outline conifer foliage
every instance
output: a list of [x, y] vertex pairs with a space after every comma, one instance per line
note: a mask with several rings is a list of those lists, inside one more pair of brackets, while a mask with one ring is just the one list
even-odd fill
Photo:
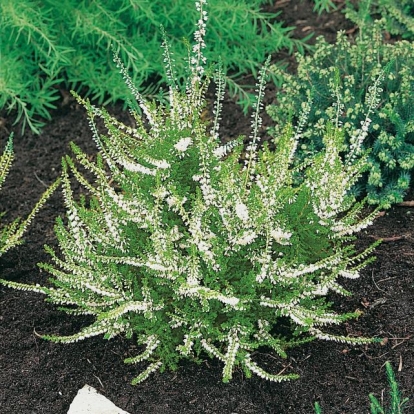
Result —
[[[278, 374], [266, 372], [255, 360], [253, 353], [260, 347], [266, 347], [285, 359], [289, 347], [317, 338], [357, 344], [373, 342], [370, 338], [351, 337], [331, 334], [326, 327], [357, 317], [358, 313], [337, 314], [325, 297], [330, 292], [349, 294], [340, 284], [342, 278], [358, 278], [360, 269], [369, 261], [374, 245], [357, 253], [352, 244], [354, 234], [371, 223], [375, 212], [363, 219], [359, 218], [363, 204], [357, 204], [348, 191], [364, 169], [367, 157], [360, 151], [364, 130], [354, 130], [354, 151], [343, 161], [339, 155], [344, 139], [344, 130], [334, 122], [324, 130], [324, 150], [303, 168], [307, 177], [299, 186], [292, 183], [297, 170], [292, 164], [303, 121], [296, 128], [288, 126], [281, 132], [276, 150], [259, 144], [260, 113], [267, 67], [262, 68], [252, 120], [252, 133], [246, 148], [241, 139], [222, 145], [218, 136], [224, 83], [220, 70], [208, 72], [203, 52], [207, 17], [205, 0], [196, 3], [199, 14], [194, 46], [190, 49], [188, 82], [181, 88], [174, 75], [174, 58], [164, 42], [165, 65], [170, 84], [168, 105], [146, 102], [134, 86], [120, 59], [115, 59], [145, 118], [132, 111], [137, 125], [134, 129], [116, 120], [107, 112], [76, 96], [87, 110], [94, 139], [100, 151], [96, 161], [92, 161], [72, 143], [73, 156], [63, 158], [63, 193], [67, 210], [66, 220], [59, 219], [55, 228], [61, 254], [48, 247], [52, 262], [40, 265], [52, 275], [51, 287], [34, 286], [2, 281], [13, 288], [37, 290], [69, 314], [89, 314], [95, 317], [92, 324], [69, 336], [45, 335], [46, 339], [65, 344], [103, 334], [106, 340], [121, 334], [134, 339], [143, 347], [142, 353], [124, 361], [128, 363], [147, 363], [132, 383], [140, 383], [156, 370], [175, 369], [182, 358], [200, 362], [206, 354], [223, 362], [223, 382], [230, 381], [235, 368], [240, 366], [248, 377], [254, 374], [273, 382], [297, 378], [293, 373]], [[216, 78], [217, 98], [211, 123], [206, 123], [201, 116], [206, 104], [205, 95], [210, 76]], [[89, 191], [89, 196], [76, 199], [70, 187], [73, 177]], [[105, 125], [104, 132], [97, 126], [98, 120]]]

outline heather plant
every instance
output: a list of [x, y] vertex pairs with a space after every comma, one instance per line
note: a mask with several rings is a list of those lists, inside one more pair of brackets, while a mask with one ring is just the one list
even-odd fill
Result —
[[[144, 115], [132, 110], [136, 127], [126, 126], [108, 113], [75, 94], [77, 100], [86, 107], [94, 139], [100, 151], [95, 162], [72, 143], [73, 156], [63, 158], [62, 187], [67, 211], [66, 220], [58, 219], [55, 229], [60, 252], [46, 246], [52, 261], [39, 266], [51, 274], [51, 286], [34, 286], [2, 280], [2, 284], [18, 289], [37, 291], [70, 315], [93, 315], [93, 322], [76, 333], [65, 336], [46, 334], [43, 338], [59, 343], [71, 343], [102, 334], [106, 340], [121, 334], [134, 339], [143, 347], [141, 354], [125, 359], [126, 363], [148, 363], [132, 384], [140, 383], [156, 370], [175, 369], [183, 358], [201, 363], [207, 354], [223, 362], [223, 382], [231, 380], [234, 370], [240, 367], [249, 378], [253, 373], [272, 382], [298, 378], [294, 373], [269, 373], [255, 361], [254, 351], [263, 346], [283, 359], [291, 347], [316, 339], [362, 344], [373, 343], [375, 339], [334, 334], [327, 328], [359, 316], [358, 312], [339, 314], [333, 310], [327, 296], [329, 292], [345, 295], [351, 294], [340, 284], [343, 278], [357, 279], [361, 270], [370, 260], [374, 244], [362, 251], [356, 251], [353, 241], [357, 232], [371, 223], [376, 211], [362, 218], [363, 203], [357, 203], [349, 191], [365, 167], [367, 156], [360, 151], [365, 131], [354, 129], [353, 150], [343, 161], [340, 156], [346, 132], [334, 119], [322, 132], [325, 148], [304, 169], [306, 178], [298, 185], [293, 182], [298, 167], [293, 166], [298, 138], [304, 131], [306, 112], [296, 128], [289, 125], [282, 130], [275, 150], [258, 142], [267, 66], [261, 69], [252, 119], [252, 133], [245, 148], [242, 138], [223, 144], [218, 136], [225, 82], [221, 70], [205, 69], [206, 1], [195, 2], [199, 13], [195, 44], [189, 52], [189, 75], [183, 87], [177, 80], [168, 41], [164, 41], [164, 59], [169, 85], [169, 104], [147, 102], [134, 85], [118, 55], [115, 61]], [[216, 80], [217, 96], [211, 122], [202, 121], [206, 104], [205, 93], [211, 77]], [[77, 198], [72, 190], [71, 179], [76, 179], [90, 194]]]
[[[194, 22], [197, 18], [189, 0], [166, 1], [124, 0], [95, 1], [1, 0], [0, 5], [0, 41], [2, 63], [0, 67], [0, 109], [17, 110], [17, 120], [23, 120], [23, 131], [26, 125], [38, 134], [44, 119], [50, 119], [50, 110], [65, 88], [86, 91], [100, 104], [124, 100], [127, 91], [113, 64], [111, 47], [115, 48], [132, 75], [133, 82], [148, 97], [156, 95], [160, 85], [165, 84], [162, 60], [158, 53], [160, 41], [160, 25], [171, 35], [171, 47], [175, 54], [177, 76], [183, 78], [187, 75], [184, 61], [187, 55], [187, 44], [182, 39], [189, 39], [194, 31]], [[258, 69], [268, 54], [283, 49], [290, 51], [305, 49], [304, 41], [291, 38], [291, 29], [278, 20], [279, 13], [267, 13], [261, 9], [269, 1], [261, 0], [211, 0], [210, 9], [213, 16], [207, 38], [210, 45], [204, 53], [212, 61], [217, 61], [221, 58], [226, 75], [226, 82], [232, 94], [238, 96], [240, 102], [246, 109], [252, 95], [236, 81], [243, 74], [249, 73], [257, 76]]]
[[[22, 243], [22, 237], [35, 215], [59, 184], [59, 180], [57, 180], [43, 195], [25, 220], [15, 219], [12, 223], [0, 226], [0, 256], [1, 256], [10, 249]], [[0, 190], [4, 183], [9, 171], [14, 158], [13, 145], [13, 135], [10, 135], [3, 153], [0, 157]], [[5, 216], [5, 212], [0, 212], [0, 219]]]
[[[402, 200], [410, 184], [411, 172], [414, 165], [414, 77], [412, 69], [414, 65], [414, 45], [406, 40], [390, 44], [383, 41], [381, 21], [374, 25], [365, 27], [353, 44], [343, 32], [338, 33], [336, 44], [329, 44], [319, 37], [314, 54], [305, 57], [297, 54], [298, 68], [296, 74], [283, 73], [283, 85], [277, 96], [277, 104], [268, 106], [267, 111], [275, 122], [271, 134], [277, 138], [285, 127], [286, 119], [298, 122], [297, 108], [309, 99], [312, 103], [296, 156], [297, 165], [323, 148], [322, 132], [334, 117], [346, 132], [344, 145], [341, 151], [345, 154], [352, 150], [352, 131], [361, 127], [366, 128], [367, 136], [363, 144], [364, 148], [370, 151], [368, 158], [369, 169], [361, 178], [354, 190], [368, 194], [368, 203], [379, 204], [385, 208]], [[370, 113], [370, 124], [364, 124], [366, 113]], [[373, 94], [373, 88], [378, 92]]]
[[[402, 399], [399, 389], [391, 364], [387, 361], [385, 364], [387, 374], [390, 387], [390, 403], [389, 410], [383, 406], [373, 394], [368, 395], [371, 403], [370, 408], [371, 414], [402, 414], [407, 406], [409, 398]], [[314, 406], [316, 414], [322, 414], [322, 410], [318, 402]]]
[[363, 0], [358, 2], [347, 2], [345, 12], [346, 17], [355, 23], [359, 28], [363, 28], [368, 25], [372, 24], [376, 19], [380, 18], [384, 21], [387, 32], [395, 36], [400, 36], [404, 39], [414, 40], [414, 4], [412, 0]]

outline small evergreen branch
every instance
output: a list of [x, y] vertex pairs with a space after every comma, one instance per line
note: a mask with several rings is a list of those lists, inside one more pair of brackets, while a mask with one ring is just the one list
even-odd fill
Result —
[[227, 337], [227, 351], [224, 357], [223, 380], [223, 382], [227, 382], [232, 379], [232, 375], [234, 367], [240, 346], [240, 341], [238, 337], [238, 331], [239, 327], [236, 327], [230, 331]]
[[[21, 243], [23, 235], [27, 229], [34, 217], [47, 200], [60, 184], [60, 179], [58, 179], [45, 191], [30, 213], [24, 220], [18, 219], [7, 225], [3, 226], [0, 230], [0, 257], [9, 250]], [[14, 158], [13, 145], [13, 135], [10, 135], [3, 153], [0, 157], [0, 190], [8, 174]], [[20, 289], [24, 288], [17, 283], [14, 287]], [[8, 283], [8, 282], [0, 280], [0, 283]], [[5, 214], [0, 214], [0, 218]]]
[[127, 364], [133, 364], [144, 361], [149, 359], [154, 352], [158, 346], [160, 342], [156, 336], [152, 335], [148, 337], [139, 341], [140, 344], [145, 343], [147, 347], [145, 351], [141, 354], [137, 356], [130, 358], [125, 359], [124, 362]]
[[270, 374], [268, 373], [257, 365], [257, 364], [252, 361], [249, 354], [247, 354], [243, 362], [246, 368], [254, 373], [260, 377], [269, 381], [276, 382], [280, 382], [290, 380], [298, 379], [299, 377], [298, 375], [294, 374], [282, 375], [276, 374]]
[[[388, 410], [382, 406], [382, 405], [373, 394], [369, 394], [370, 408], [371, 414], [402, 414], [409, 400], [409, 398], [402, 399], [397, 382], [390, 363], [387, 361], [385, 364], [387, 374], [390, 387], [390, 396], [391, 402], [390, 409]], [[316, 414], [322, 414], [322, 410], [319, 403], [315, 401], [314, 408]]]
[[31, 292], [46, 294], [44, 295], [50, 294], [50, 289], [43, 287], [38, 285], [34, 286], [29, 285], [16, 282], [9, 281], [2, 279], [0, 279], [0, 284], [4, 285], [4, 286], [23, 291], [33, 291]]
[[399, 389], [391, 364], [387, 361], [385, 364], [388, 379], [390, 387], [390, 410], [383, 409], [383, 407], [373, 394], [370, 394], [369, 397], [371, 404], [371, 414], [402, 414], [405, 406], [408, 402], [409, 398], [402, 399]]
[[12, 226], [13, 230], [12, 234], [9, 233], [7, 239], [4, 244], [0, 249], [0, 256], [13, 247], [17, 245], [21, 242], [22, 237], [31, 223], [35, 216], [48, 199], [50, 197], [60, 184], [60, 179], [57, 179], [42, 195], [41, 197], [27, 217], [16, 227]]
[[265, 64], [261, 70], [260, 69], [259, 78], [256, 91], [257, 95], [255, 104], [254, 109], [252, 115], [252, 133], [249, 137], [249, 144], [246, 150], [246, 157], [245, 166], [246, 168], [244, 189], [247, 190], [247, 183], [251, 181], [255, 174], [255, 170], [256, 158], [258, 146], [258, 132], [262, 124], [262, 119], [260, 115], [263, 105], [264, 92], [266, 84], [266, 72], [270, 62], [270, 55]]
[[138, 376], [131, 381], [131, 385], [136, 385], [144, 381], [153, 373], [160, 369], [163, 365], [161, 361], [158, 361], [151, 364]]
[[76, 342], [108, 332], [108, 327], [104, 321], [99, 321], [101, 322], [96, 323], [83, 329], [79, 333], [72, 335], [65, 336], [49, 335], [42, 335], [43, 339], [58, 343], [72, 343]]
[[216, 139], [218, 139], [219, 135], [220, 116], [222, 109], [222, 102], [224, 98], [225, 88], [225, 83], [221, 61], [220, 60], [214, 79], [217, 88], [216, 93], [216, 98], [213, 111], [214, 119], [211, 131], [212, 136]]
[[227, 361], [226, 360], [226, 357], [218, 350], [219, 349], [204, 339], [202, 339], [201, 342], [201, 344], [205, 351], [209, 354], [217, 358], [223, 362]]
[[0, 158], [0, 190], [9, 172], [12, 163], [14, 158], [13, 145], [13, 135], [10, 135], [3, 153]]

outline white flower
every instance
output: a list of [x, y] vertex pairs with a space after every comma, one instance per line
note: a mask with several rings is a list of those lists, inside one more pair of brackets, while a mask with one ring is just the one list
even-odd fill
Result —
[[154, 160], [152, 161], [153, 165], [154, 165], [160, 169], [166, 169], [170, 168], [170, 164], [165, 160]]
[[254, 232], [250, 231], [249, 232], [245, 232], [242, 237], [241, 237], [235, 241], [235, 244], [242, 245], [247, 245], [251, 243], [257, 236], [258, 235]]
[[236, 214], [242, 221], [246, 222], [249, 218], [249, 213], [247, 207], [244, 203], [240, 202], [239, 201], [236, 205]]
[[171, 208], [180, 206], [184, 204], [188, 200], [186, 199], [188, 198], [184, 197], [180, 200], [178, 197], [174, 196], [168, 196], [166, 200], [169, 207]]
[[192, 140], [190, 137], [186, 137], [179, 140], [174, 146], [175, 149], [180, 152], [185, 152], [190, 145], [192, 144]]
[[340, 275], [346, 278], [352, 279], [356, 279], [360, 277], [360, 275], [357, 271], [351, 272], [353, 271], [342, 270], [340, 272], [339, 270], [339, 275]]
[[224, 296], [220, 296], [219, 300], [224, 303], [234, 307], [235, 306], [239, 303], [240, 300], [236, 297], [227, 297], [223, 295]]
[[155, 175], [155, 172], [152, 170], [137, 163], [130, 162], [125, 160], [121, 160], [123, 161], [120, 161], [121, 165], [127, 170], [133, 172], [138, 172], [149, 175]]
[[323, 296], [327, 295], [328, 291], [328, 288], [329, 287], [320, 285], [312, 292], [314, 295], [318, 295]]
[[287, 245], [292, 244], [287, 240], [289, 240], [292, 235], [293, 234], [289, 232], [285, 232], [280, 229], [276, 229], [271, 231], [271, 235], [275, 240], [278, 243], [282, 245]]
[[158, 188], [151, 194], [155, 197], [161, 200], [162, 200], [167, 197], [169, 193], [168, 192], [165, 188], [166, 187], [161, 187], [159, 188]]
[[226, 148], [223, 146], [219, 146], [221, 147], [217, 147], [213, 152], [213, 153], [217, 158], [221, 158], [225, 156], [223, 155], [226, 155]]
[[151, 259], [153, 258], [149, 258], [149, 259], [145, 264], [145, 266], [153, 270], [158, 271], [164, 272], [168, 270], [166, 267], [161, 264], [156, 262], [152, 260]]

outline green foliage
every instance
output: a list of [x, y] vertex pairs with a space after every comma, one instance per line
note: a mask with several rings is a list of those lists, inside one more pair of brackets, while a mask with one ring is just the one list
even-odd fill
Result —
[[[391, 401], [390, 410], [385, 409], [373, 394], [368, 395], [371, 402], [370, 406], [371, 410], [371, 414], [402, 414], [406, 405], [409, 400], [408, 398], [402, 399], [399, 390], [391, 365], [388, 361], [385, 364], [387, 374], [390, 387], [390, 397]], [[314, 406], [316, 414], [322, 414], [321, 407], [317, 401]]]
[[387, 361], [385, 365], [389, 383], [390, 387], [390, 410], [384, 409], [374, 395], [370, 394], [369, 396], [371, 403], [371, 414], [402, 414], [406, 405], [409, 400], [408, 398], [402, 399], [401, 395], [399, 391], [398, 383], [396, 381], [395, 376], [393, 372], [391, 364]]
[[[192, 0], [178, 0], [173, 2], [165, 0], [119, 0], [99, 1], [1, 0], [0, 5], [0, 42], [2, 61], [0, 68], [0, 108], [14, 109], [18, 111], [17, 120], [21, 120], [37, 133], [43, 124], [39, 117], [50, 119], [49, 110], [54, 107], [54, 101], [60, 96], [58, 84], [78, 90], [86, 87], [91, 97], [101, 103], [106, 103], [123, 100], [127, 92], [113, 65], [111, 45], [118, 52], [132, 74], [134, 84], [141, 89], [146, 85], [145, 95], [150, 96], [156, 93], [158, 87], [166, 81], [163, 64], [158, 52], [160, 40], [159, 29], [161, 24], [171, 37], [171, 42], [178, 77], [185, 78], [186, 74], [185, 59], [187, 55], [187, 43], [181, 39], [191, 37], [197, 17], [192, 7]], [[241, 103], [246, 110], [253, 96], [234, 80], [247, 72], [255, 75], [269, 53], [273, 53], [285, 48], [292, 53], [294, 49], [303, 50], [305, 42], [290, 38], [291, 28], [284, 27], [283, 22], [277, 21], [278, 13], [266, 13], [260, 8], [268, 1], [262, 0], [211, 0], [210, 7], [212, 17], [207, 40], [211, 46], [204, 52], [211, 61], [222, 60], [226, 73], [232, 73], [226, 79], [231, 92], [239, 97]]]
[[14, 158], [13, 147], [13, 137], [14, 136], [10, 135], [3, 153], [0, 158], [0, 189], [4, 183], [9, 171]]
[[[10, 249], [22, 243], [22, 236], [38, 211], [57, 187], [59, 183], [58, 179], [43, 195], [26, 219], [23, 221], [16, 219], [11, 223], [0, 227], [0, 256], [1, 256]], [[0, 190], [9, 172], [9, 171], [14, 158], [13, 145], [13, 136], [10, 135], [3, 153], [0, 157]], [[5, 212], [0, 212], [0, 219], [4, 216]]]
[[414, 40], [414, 2], [411, 0], [362, 0], [354, 4], [347, 0], [345, 12], [346, 17], [358, 25], [358, 27], [364, 29], [366, 25], [372, 24], [375, 19], [379, 17], [384, 21], [386, 30], [391, 34], [402, 36], [402, 38]]
[[322, 414], [322, 412], [319, 402], [315, 402], [314, 406], [315, 412], [315, 414]]
[[315, 5], [313, 9], [313, 11], [317, 12], [320, 16], [323, 12], [329, 12], [333, 10], [336, 10], [337, 8], [335, 4], [332, 0], [314, 0]]
[[[220, 68], [216, 74], [217, 98], [211, 124], [204, 123], [201, 116], [206, 104], [204, 95], [209, 84], [209, 73], [205, 71], [205, 1], [196, 3], [200, 16], [189, 63], [189, 75], [183, 87], [177, 82], [169, 49], [166, 43], [164, 57], [169, 78], [169, 105], [148, 103], [134, 86], [119, 57], [114, 58], [146, 119], [133, 112], [137, 126], [130, 128], [76, 94], [77, 100], [86, 107], [95, 142], [100, 150], [96, 163], [72, 143], [75, 160], [67, 155], [63, 160], [62, 185], [67, 211], [66, 220], [58, 219], [55, 230], [61, 254], [48, 247], [52, 262], [39, 265], [51, 274], [52, 287], [33, 286], [2, 280], [3, 285], [45, 293], [48, 300], [70, 314], [87, 314], [95, 316], [94, 323], [69, 336], [45, 335], [46, 339], [61, 343], [71, 343], [102, 334], [107, 339], [123, 334], [146, 348], [138, 356], [126, 359], [126, 363], [148, 362], [148, 366], [132, 383], [140, 383], [156, 370], [175, 369], [183, 358], [201, 363], [206, 354], [223, 362], [223, 382], [230, 381], [237, 366], [249, 377], [254, 374], [271, 381], [281, 381], [296, 378], [295, 374], [270, 374], [254, 361], [253, 351], [263, 346], [284, 359], [290, 347], [319, 338], [354, 344], [371, 343], [374, 339], [330, 334], [324, 327], [358, 317], [358, 313], [337, 314], [326, 297], [329, 292], [350, 295], [340, 284], [341, 278], [357, 278], [361, 269], [368, 263], [376, 243], [361, 252], [354, 251], [354, 234], [371, 223], [376, 213], [360, 219], [363, 203], [357, 203], [348, 190], [358, 178], [366, 163], [366, 155], [353, 156], [359, 152], [361, 135], [358, 131], [354, 154], [343, 161], [339, 156], [345, 133], [335, 124], [327, 125], [324, 134], [324, 148], [304, 169], [306, 177], [299, 185], [292, 184], [297, 168], [292, 166], [299, 132], [287, 125], [274, 152], [266, 145], [259, 149], [257, 136], [261, 123], [260, 113], [264, 92], [266, 67], [261, 69], [249, 143], [244, 149], [242, 138], [222, 145], [219, 138], [219, 123], [225, 83]], [[76, 200], [71, 189], [72, 177], [88, 190], [89, 195]], [[103, 123], [105, 132], [98, 131], [97, 120]], [[81, 172], [86, 170], [94, 177], [88, 179]]]
[[[298, 55], [298, 73], [293, 75], [284, 73], [284, 83], [277, 96], [277, 104], [268, 106], [267, 110], [276, 124], [271, 133], [275, 137], [279, 136], [286, 123], [286, 119], [297, 122], [298, 118], [297, 110], [307, 100], [311, 100], [312, 104], [302, 137], [297, 155], [297, 164], [321, 150], [323, 146], [322, 137], [327, 124], [334, 118], [342, 125], [347, 137], [342, 150], [346, 153], [353, 147], [350, 138], [355, 129], [366, 128], [367, 135], [364, 146], [370, 153], [368, 158], [369, 170], [358, 183], [358, 189], [367, 193], [369, 202], [387, 208], [393, 203], [400, 202], [409, 186], [414, 159], [414, 77], [412, 69], [414, 65], [414, 45], [406, 41], [402, 41], [391, 44], [384, 43], [379, 22], [373, 26], [367, 26], [353, 45], [341, 31], [335, 44], [328, 44], [320, 37], [313, 55], [305, 57]], [[373, 99], [376, 93], [380, 94], [378, 99]]]

